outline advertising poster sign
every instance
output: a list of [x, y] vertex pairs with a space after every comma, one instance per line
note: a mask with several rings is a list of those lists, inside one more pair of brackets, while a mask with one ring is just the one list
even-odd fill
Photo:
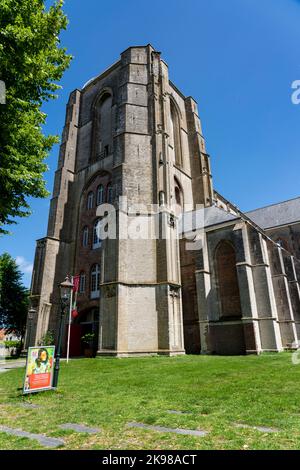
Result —
[[47, 390], [52, 388], [52, 381], [54, 366], [54, 362], [55, 346], [41, 346], [39, 347], [32, 347], [28, 348], [28, 351], [25, 376], [23, 392], [24, 394]]

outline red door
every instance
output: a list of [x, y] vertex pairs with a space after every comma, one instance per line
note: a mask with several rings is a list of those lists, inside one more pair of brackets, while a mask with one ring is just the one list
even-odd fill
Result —
[[[70, 345], [69, 356], [72, 357], [81, 356], [82, 354], [81, 348], [82, 326], [81, 324], [77, 324], [73, 323], [75, 324], [71, 324], [70, 333]], [[64, 356], [66, 356], [67, 343], [68, 329], [68, 325], [66, 325], [66, 340], [65, 347]]]

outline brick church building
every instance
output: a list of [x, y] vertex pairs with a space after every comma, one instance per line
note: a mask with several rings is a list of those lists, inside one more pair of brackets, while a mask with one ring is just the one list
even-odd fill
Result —
[[[82, 355], [82, 334], [94, 332], [96, 355], [126, 356], [150, 354], [177, 355], [187, 353], [240, 354], [274, 351], [295, 347], [300, 334], [300, 198], [244, 213], [214, 189], [209, 156], [206, 151], [196, 100], [187, 97], [170, 81], [168, 67], [157, 50], [149, 45], [129, 48], [122, 53], [119, 60], [102, 73], [71, 93], [68, 103], [52, 197], [46, 237], [37, 241], [31, 290], [31, 306], [36, 312], [32, 321], [31, 342], [36, 344], [48, 330], [57, 332], [60, 314], [59, 285], [68, 274], [80, 276], [77, 304], [78, 316], [73, 319], [71, 327], [71, 355]], [[158, 207], [157, 218], [160, 229], [157, 237], [126, 238], [121, 236], [123, 218], [138, 204], [143, 206], [136, 216], [145, 221], [152, 217], [154, 205]], [[112, 204], [115, 209], [116, 221], [115, 236], [102, 239], [97, 228], [100, 220], [99, 211], [104, 204]], [[126, 198], [126, 209], [120, 203], [120, 198]]]

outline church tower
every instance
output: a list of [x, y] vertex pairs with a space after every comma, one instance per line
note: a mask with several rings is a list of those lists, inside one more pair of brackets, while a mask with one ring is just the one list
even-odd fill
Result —
[[[97, 355], [123, 356], [153, 354], [175, 355], [184, 353], [182, 301], [178, 225], [178, 218], [185, 207], [192, 211], [196, 205], [211, 206], [213, 198], [209, 157], [206, 153], [196, 102], [190, 97], [186, 97], [169, 81], [168, 67], [151, 45], [131, 47], [122, 53], [120, 60], [104, 72], [70, 95], [51, 204], [47, 237], [37, 242], [33, 276], [31, 302], [37, 313], [35, 320], [35, 341], [39, 340], [47, 330], [58, 330], [59, 295], [57, 286], [67, 274], [80, 276], [77, 300], [79, 315], [72, 326], [73, 349], [84, 333], [91, 331], [95, 332]], [[115, 207], [115, 237], [99, 237], [99, 221], [105, 213], [101, 210], [107, 203]], [[148, 226], [148, 235], [137, 236]], [[124, 222], [130, 229], [131, 237], [124, 228]]]

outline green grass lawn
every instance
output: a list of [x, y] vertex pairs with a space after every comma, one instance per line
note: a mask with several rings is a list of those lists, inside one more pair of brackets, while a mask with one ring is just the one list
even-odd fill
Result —
[[[21, 392], [24, 370], [16, 369], [0, 375], [0, 424], [36, 433], [43, 433], [53, 437], [64, 437], [66, 449], [300, 449], [300, 366], [292, 364], [290, 352], [257, 356], [231, 357], [203, 356], [185, 356], [172, 358], [160, 357], [120, 359], [82, 359], [61, 364], [58, 390], [22, 397]], [[127, 423], [133, 421], [176, 428], [201, 429], [210, 431], [206, 437], [195, 437], [137, 429], [127, 427]], [[36, 449], [41, 448], [37, 442], [0, 433], [0, 449]], [[60, 430], [58, 425], [68, 422], [100, 427], [102, 432], [95, 435], [79, 434], [73, 431]], [[280, 429], [278, 433], [264, 433], [254, 429], [238, 429], [233, 423], [267, 426]], [[41, 408], [28, 409], [19, 406], [24, 401], [36, 404]], [[181, 415], [169, 414], [168, 409], [189, 412]]]

